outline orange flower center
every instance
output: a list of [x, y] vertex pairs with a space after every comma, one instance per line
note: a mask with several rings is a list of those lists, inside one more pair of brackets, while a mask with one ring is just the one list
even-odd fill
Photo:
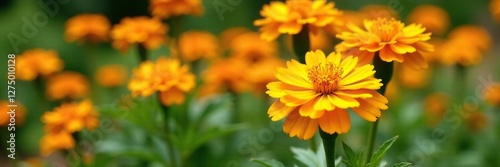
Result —
[[395, 36], [399, 33], [404, 26], [401, 22], [394, 19], [389, 20], [385, 18], [379, 18], [373, 21], [373, 25], [370, 27], [369, 31], [375, 34], [380, 38], [382, 42], [388, 42], [392, 41]]
[[341, 78], [341, 74], [343, 73], [343, 69], [340, 68], [336, 66], [332, 63], [328, 63], [324, 64], [318, 64], [309, 69], [308, 70], [308, 77], [313, 84], [314, 91], [318, 93], [325, 94], [330, 94], [334, 93], [335, 90], [338, 85]]

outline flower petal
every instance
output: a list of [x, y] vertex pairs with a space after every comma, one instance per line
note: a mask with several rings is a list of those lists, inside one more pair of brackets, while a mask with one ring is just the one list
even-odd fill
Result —
[[328, 95], [328, 100], [334, 105], [339, 108], [345, 109], [354, 107], [358, 107], [360, 105], [358, 101], [357, 101], [353, 98], [348, 96], [338, 95]]
[[320, 50], [315, 50], [317, 51], [311, 51], [307, 52], [305, 56], [306, 60], [306, 64], [308, 68], [310, 68], [318, 64], [323, 63], [324, 63], [326, 58], [324, 53]]
[[350, 120], [348, 112], [344, 109], [334, 109], [336, 110], [326, 112], [322, 117], [318, 119], [320, 128], [325, 132], [331, 134], [336, 133], [340, 134], [349, 132], [350, 126]]
[[284, 123], [283, 128], [284, 132], [288, 134], [291, 137], [297, 136], [298, 138], [303, 140], [307, 140], [313, 137], [317, 130], [318, 126], [318, 120], [314, 119], [311, 119], [307, 117], [303, 117], [298, 114], [297, 110], [295, 110], [289, 114]]
[[272, 121], [277, 121], [282, 119], [288, 115], [292, 110], [296, 108], [297, 107], [290, 107], [286, 106], [281, 102], [278, 100], [272, 104], [268, 110], [268, 114]]

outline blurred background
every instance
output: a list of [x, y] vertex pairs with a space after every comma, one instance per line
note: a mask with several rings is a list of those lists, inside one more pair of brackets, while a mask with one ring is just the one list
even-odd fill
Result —
[[[24, 121], [16, 123], [16, 160], [8, 159], [7, 141], [9, 133], [5, 124], [0, 129], [0, 166], [165, 166], [170, 156], [166, 150], [169, 145], [162, 142], [161, 133], [153, 122], [158, 115], [152, 114], [142, 114], [144, 110], [159, 111], [158, 105], [154, 98], [132, 99], [126, 83], [139, 62], [135, 46], [124, 53], [114, 49], [109, 42], [88, 45], [65, 41], [64, 35], [66, 21], [77, 14], [94, 13], [105, 15], [112, 25], [118, 24], [124, 17], [149, 16], [149, 1], [91, 0], [68, 0], [64, 1], [48, 0], [1, 0], [0, 5], [0, 73], [7, 74], [7, 55], [12, 53], [20, 56], [24, 51], [36, 48], [55, 50], [64, 64], [63, 71], [73, 71], [83, 74], [90, 81], [89, 97], [99, 112], [100, 127], [93, 131], [83, 130], [80, 134], [80, 139], [76, 147], [86, 151], [66, 152], [57, 152], [49, 156], [41, 156], [40, 151], [40, 140], [44, 134], [41, 116], [62, 103], [58, 101], [48, 100], [42, 84], [31, 81], [16, 81], [16, 100], [25, 107]], [[383, 112], [376, 145], [396, 135], [400, 137], [384, 158], [389, 163], [408, 161], [417, 166], [499, 166], [500, 112], [499, 104], [485, 102], [485, 88], [500, 80], [499, 54], [500, 22], [498, 11], [500, 3], [494, 6], [492, 1], [484, 0], [469, 1], [461, 0], [451, 2], [442, 0], [375, 0], [377, 1], [361, 0], [355, 2], [347, 1], [334, 1], [337, 9], [344, 11], [369, 12], [388, 11], [407, 24], [412, 23], [412, 12], [423, 4], [432, 5], [446, 12], [445, 21], [436, 21], [444, 24], [440, 33], [433, 33], [433, 39], [450, 40], [448, 36], [454, 29], [466, 25], [480, 26], [487, 34], [487, 47], [476, 63], [468, 64], [453, 63], [437, 60], [430, 61], [431, 67], [423, 71], [414, 71], [398, 65], [388, 89], [389, 109]], [[292, 151], [291, 147], [307, 150], [310, 142], [288, 137], [282, 130], [282, 122], [272, 122], [267, 115], [267, 109], [273, 100], [262, 92], [243, 91], [239, 92], [225, 91], [206, 98], [197, 97], [196, 93], [189, 94], [186, 104], [171, 106], [172, 119], [188, 119], [186, 123], [178, 120], [180, 129], [174, 132], [179, 159], [186, 166], [260, 166], [250, 161], [253, 158], [264, 157], [281, 161], [287, 166], [305, 166]], [[244, 27], [255, 32], [259, 29], [253, 25], [254, 20], [261, 18], [259, 11], [270, 1], [224, 0], [203, 0], [204, 13], [200, 16], [183, 16], [180, 32], [195, 30], [208, 31], [222, 41], [222, 35], [225, 30], [237, 27]], [[370, 124], [351, 112], [352, 127], [349, 133], [340, 136], [339, 140], [348, 143], [357, 152], [364, 148]], [[126, 80], [124, 84], [111, 88], [100, 85], [95, 77], [97, 68], [116, 63], [126, 67]], [[46, 24], [34, 24], [35, 32], [24, 33], [23, 27], [34, 22], [34, 17], [48, 3], [58, 4], [53, 15], [48, 17]], [[294, 57], [287, 42], [289, 38], [282, 36], [278, 41], [278, 56], [285, 61]], [[318, 48], [332, 52], [336, 43], [341, 42], [329, 33], [323, 33]], [[152, 59], [172, 53], [169, 44], [149, 52]], [[0, 100], [7, 100], [7, 80], [4, 76], [0, 80]], [[200, 76], [210, 63], [192, 65], [196, 75]], [[460, 47], [447, 47], [456, 54], [468, 51]], [[21, 36], [21, 42], [12, 42], [11, 33]], [[343, 152], [339, 146], [336, 151], [342, 156]], [[427, 17], [441, 17], [438, 13]], [[227, 56], [227, 51], [222, 53], [222, 57]]]

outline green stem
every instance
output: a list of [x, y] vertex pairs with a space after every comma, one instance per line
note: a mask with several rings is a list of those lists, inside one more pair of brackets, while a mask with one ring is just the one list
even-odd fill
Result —
[[145, 47], [141, 44], [137, 44], [137, 47], [140, 60], [142, 62], [146, 61], [148, 59], [147, 55], [147, 51]]
[[334, 156], [335, 150], [335, 142], [338, 135], [337, 133], [331, 134], [329, 134], [321, 130], [320, 131], [320, 135], [323, 141], [327, 166], [328, 167], [335, 167], [335, 154]]
[[163, 112], [164, 118], [164, 130], [165, 132], [168, 149], [172, 165], [173, 166], [177, 166], [177, 163], [175, 153], [174, 145], [171, 139], [170, 140], [171, 131], [170, 133], [169, 119], [169, 115], [170, 115], [168, 106], [163, 105], [160, 98], [161, 98], [160, 92], [157, 92], [157, 95], [158, 101]]
[[309, 27], [308, 25], [304, 25], [302, 28], [302, 30], [297, 34], [292, 36], [293, 46], [294, 51], [296, 55], [298, 58], [299, 62], [304, 63], [305, 63], [305, 56], [308, 51], [310, 51], [310, 42], [309, 31]]
[[[373, 62], [374, 68], [376, 72], [375, 74], [375, 78], [381, 79], [382, 85], [378, 92], [383, 95], [385, 94], [386, 88], [388, 84], [392, 77], [393, 72], [394, 64], [393, 62], [386, 62], [380, 59], [379, 52], [376, 52], [374, 58]], [[370, 162], [374, 147], [377, 131], [379, 121], [378, 120], [374, 122], [373, 122], [370, 129], [368, 137], [367, 152], [365, 159], [364, 164], [366, 164]]]
[[315, 152], [317, 151], [317, 147], [316, 138], [314, 135], [310, 140], [310, 144], [309, 142], [311, 150]]

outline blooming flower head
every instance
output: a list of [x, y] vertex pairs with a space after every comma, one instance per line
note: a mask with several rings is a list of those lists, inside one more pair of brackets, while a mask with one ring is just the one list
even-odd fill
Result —
[[138, 44], [142, 45], [147, 49], [153, 50], [158, 48], [162, 44], [166, 41], [166, 34], [169, 28], [158, 19], [141, 16], [142, 17], [126, 18], [122, 19], [120, 23], [114, 26], [111, 31], [112, 45], [114, 48], [122, 52], [124, 52], [130, 48], [134, 44]]
[[430, 126], [437, 126], [441, 121], [448, 108], [448, 103], [449, 105], [450, 98], [447, 94], [441, 93], [435, 93], [431, 94], [426, 97], [424, 106], [427, 123]]
[[60, 100], [66, 98], [74, 99], [83, 98], [87, 96], [89, 92], [89, 83], [86, 77], [80, 73], [72, 72], [63, 72], [50, 77], [47, 82], [46, 91], [46, 95], [52, 100]]
[[156, 62], [146, 61], [140, 64], [139, 67], [133, 70], [133, 76], [128, 85], [128, 89], [131, 91], [133, 96], [140, 96], [144, 97], [149, 96], [157, 91], [160, 92], [160, 99], [163, 105], [181, 104], [184, 102], [185, 94], [193, 89], [196, 81], [194, 75], [189, 70], [189, 66], [181, 64], [180, 60], [172, 58], [159, 57]]
[[201, 86], [200, 96], [203, 96], [217, 93], [225, 91], [229, 91], [239, 93], [250, 90], [252, 87], [248, 81], [248, 77], [245, 77], [244, 72], [246, 68], [249, 64], [242, 59], [232, 58], [226, 59], [220, 59], [216, 61], [211, 63], [207, 69], [202, 73], [204, 83], [202, 87]]
[[406, 26], [401, 22], [394, 19], [380, 18], [372, 20], [364, 20], [364, 29], [348, 23], [349, 31], [339, 34], [335, 37], [342, 39], [344, 41], [336, 46], [336, 50], [340, 52], [353, 53], [358, 56], [360, 60], [360, 64], [370, 63], [377, 51], [382, 60], [388, 62], [396, 61], [398, 62], [402, 62], [412, 68], [417, 69], [427, 68], [427, 63], [421, 53], [424, 52], [431, 52], [434, 50], [433, 46], [425, 42], [430, 39], [430, 33], [422, 33], [426, 30], [420, 24], [413, 24]]
[[94, 43], [102, 41], [108, 41], [108, 33], [111, 26], [109, 21], [104, 15], [98, 14], [81, 14], [71, 18], [66, 22], [65, 27], [65, 37], [66, 41], [71, 42], [79, 41], [80, 42], [87, 42]]
[[381, 80], [373, 77], [374, 71], [372, 65], [357, 66], [358, 61], [357, 57], [349, 56], [342, 60], [340, 54], [333, 52], [326, 57], [322, 51], [319, 50], [306, 53], [306, 65], [293, 60], [287, 62], [287, 68], [278, 68], [276, 78], [280, 81], [268, 83], [267, 88], [270, 89], [266, 92], [271, 97], [279, 99], [270, 106], [268, 113], [271, 120], [276, 121], [286, 118], [283, 129], [288, 134], [292, 137], [296, 136], [300, 139], [310, 139], [315, 133], [319, 126], [322, 131], [330, 134], [337, 133], [339, 134], [348, 132], [350, 128], [350, 120], [347, 109], [351, 109], [357, 114], [368, 121], [375, 122], [381, 115], [380, 110], [387, 109], [387, 99], [375, 91], [382, 86]]
[[113, 65], [108, 65], [101, 67], [96, 71], [95, 76], [97, 83], [102, 86], [107, 87], [114, 87], [122, 85], [127, 77], [127, 71], [125, 67], [121, 65], [117, 65], [115, 64]]
[[181, 55], [184, 59], [189, 61], [193, 61], [197, 60], [201, 58], [212, 59], [219, 55], [219, 50], [218, 41], [217, 37], [209, 32], [205, 31], [189, 31], [181, 34], [179, 40], [179, 50]]
[[[4, 100], [0, 100], [0, 126], [7, 126], [13, 121], [14, 121], [15, 125], [18, 126], [24, 123], [24, 122], [26, 115], [26, 111], [25, 107], [21, 104], [16, 102], [17, 103], [12, 104], [9, 102]], [[8, 105], [17, 105], [16, 109], [15, 107], [15, 112], [10, 112], [12, 108], [8, 107]], [[10, 120], [13, 118], [10, 116], [14, 116], [14, 117], [15, 120]]]
[[204, 12], [202, 1], [200, 0], [150, 0], [150, 4], [149, 9], [152, 15], [156, 17], [165, 18], [169, 18], [173, 16], [188, 15], [200, 15]]
[[485, 88], [483, 92], [484, 98], [486, 102], [494, 106], [500, 107], [500, 83], [492, 83]]
[[490, 5], [489, 7], [494, 19], [497, 21], [500, 21], [500, 0], [491, 0]]
[[325, 26], [335, 21], [335, 17], [341, 15], [341, 12], [335, 8], [333, 2], [328, 2], [325, 0], [303, 0], [299, 1], [295, 0], [288, 0], [285, 2], [277, 1], [273, 1], [268, 5], [264, 6], [260, 13], [265, 18], [254, 21], [254, 26], [263, 26], [259, 29], [262, 38], [269, 41], [277, 38], [281, 34], [288, 34], [292, 35], [297, 34], [301, 31], [303, 26], [308, 26], [312, 32], [316, 32], [317, 29]]
[[455, 64], [460, 64], [464, 66], [476, 65], [480, 63], [484, 54], [490, 50], [492, 44], [492, 40], [487, 30], [481, 27], [472, 25], [465, 25], [456, 28], [450, 32], [448, 38], [442, 45], [439, 49], [439, 53], [441, 62], [448, 65]]
[[417, 7], [409, 14], [409, 15], [407, 19], [408, 22], [412, 23], [416, 23], [420, 24], [424, 27], [430, 32], [434, 34], [443, 34], [448, 28], [450, 24], [449, 16], [447, 12], [441, 8], [437, 6], [431, 5], [422, 5]]
[[47, 112], [42, 115], [41, 121], [45, 124], [44, 128], [45, 134], [42, 138], [40, 142], [41, 150], [40, 149], [42, 155], [47, 156], [53, 152], [60, 149], [70, 149], [75, 147], [75, 141], [71, 135], [72, 133], [80, 131], [85, 128], [89, 130], [95, 129], [99, 123], [98, 116], [98, 112], [94, 108], [90, 100], [85, 100], [79, 103], [75, 102], [62, 104], [61, 106], [56, 108], [52, 111]]
[[39, 76], [47, 76], [54, 73], [63, 70], [64, 63], [59, 57], [56, 51], [52, 50], [35, 49], [31, 49], [24, 52], [16, 58], [16, 78], [20, 80], [32, 81]]
[[251, 63], [271, 58], [276, 58], [278, 50], [278, 46], [277, 42], [273, 41], [267, 41], [260, 38], [258, 33], [254, 32], [246, 32], [235, 37], [232, 41], [229, 46], [231, 57], [234, 57], [238, 59], [242, 59]]

